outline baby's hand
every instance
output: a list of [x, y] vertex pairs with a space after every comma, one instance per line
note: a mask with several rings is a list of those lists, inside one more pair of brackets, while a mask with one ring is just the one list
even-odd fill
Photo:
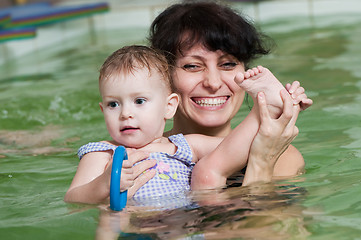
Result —
[[134, 185], [135, 176], [134, 175], [133, 164], [131, 160], [124, 160], [122, 166], [121, 171], [120, 190], [121, 192], [127, 190]]
[[305, 95], [305, 90], [301, 85], [300, 87], [300, 82], [296, 81], [295, 80], [292, 84], [288, 83], [287, 83], [285, 87], [286, 89], [289, 93], [292, 99], [294, 104], [299, 104], [302, 111], [303, 110], [304, 110], [311, 106], [313, 103], [312, 99], [308, 98], [306, 94]]
[[[123, 160], [121, 171], [120, 190], [120, 192], [127, 190], [134, 185], [134, 180], [133, 165], [131, 162], [131, 160]], [[108, 182], [108, 186], [110, 189], [111, 175], [113, 160], [111, 160], [106, 167], [106, 169], [104, 173], [107, 177], [106, 178]]]

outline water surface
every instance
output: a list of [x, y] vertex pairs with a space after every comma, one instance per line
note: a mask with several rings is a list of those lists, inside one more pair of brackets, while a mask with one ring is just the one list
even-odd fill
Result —
[[[358, 239], [361, 234], [361, 182], [360, 178], [361, 114], [361, 72], [359, 67], [361, 55], [361, 14], [350, 13], [310, 17], [286, 17], [259, 23], [261, 28], [275, 39], [277, 47], [272, 54], [254, 63], [266, 66], [284, 83], [295, 80], [300, 80], [315, 104], [300, 115], [298, 122], [300, 133], [293, 144], [302, 152], [306, 162], [306, 174], [287, 180], [252, 188], [233, 187], [219, 192], [211, 192], [195, 197], [204, 203], [205, 199], [217, 200], [196, 208], [146, 212], [131, 208], [121, 213], [113, 213], [104, 206], [69, 204], [63, 203], [63, 197], [74, 175], [78, 161], [75, 154], [78, 147], [90, 141], [109, 139], [98, 103], [100, 101], [97, 82], [99, 67], [109, 54], [124, 44], [144, 43], [147, 28], [134, 28], [108, 32], [109, 39], [106, 44], [90, 42], [87, 34], [73, 39], [82, 44], [64, 48], [56, 44], [1, 65], [0, 88], [0, 239], [91, 239], [102, 236], [109, 239], [119, 235], [120, 239], [139, 239], [147, 237], [155, 239], [185, 238], [192, 236], [196, 239], [255, 239]], [[248, 110], [245, 105], [232, 123], [236, 124], [247, 114]]]

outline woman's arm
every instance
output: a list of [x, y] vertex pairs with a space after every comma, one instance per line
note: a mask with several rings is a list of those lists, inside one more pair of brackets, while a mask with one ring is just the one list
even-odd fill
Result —
[[[297, 175], [303, 173], [305, 164], [304, 159], [301, 153], [293, 146], [289, 145], [286, 149], [280, 156], [276, 162], [274, 168], [273, 173], [273, 177], [288, 177]], [[294, 81], [292, 84], [288, 83], [285, 87], [288, 92], [292, 97], [293, 101], [293, 104], [298, 104], [301, 110], [304, 110], [311, 106], [313, 103], [312, 99], [308, 98], [303, 87], [301, 87], [299, 81]], [[273, 139], [277, 141], [277, 137]], [[258, 154], [250, 154], [253, 156]], [[264, 142], [267, 143], [267, 141]], [[262, 144], [259, 145], [262, 146]]]
[[[244, 187], [256, 182], [270, 182], [275, 173], [277, 175], [280, 173], [285, 176], [291, 176], [296, 174], [304, 167], [304, 161], [302, 155], [292, 147], [289, 147], [294, 138], [298, 135], [299, 130], [295, 125], [300, 108], [299, 104], [293, 105], [289, 98], [285, 98], [285, 92], [281, 90], [281, 95], [284, 101], [284, 106], [282, 115], [277, 119], [272, 119], [269, 114], [265, 99], [262, 93], [258, 95], [258, 99], [260, 111], [260, 115], [261, 123], [260, 128], [251, 146], [247, 167], [243, 183]], [[287, 161], [294, 162], [289, 165]], [[282, 162], [277, 163], [278, 159]]]

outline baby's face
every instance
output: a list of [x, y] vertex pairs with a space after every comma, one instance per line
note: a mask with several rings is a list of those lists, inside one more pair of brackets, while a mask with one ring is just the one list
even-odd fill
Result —
[[148, 69], [144, 68], [132, 73], [125, 73], [117, 74], [102, 82], [100, 89], [102, 100], [100, 106], [103, 112], [108, 131], [113, 139], [120, 145], [133, 148], [139, 148], [150, 143], [157, 138], [161, 137], [163, 133], [166, 119], [167, 104], [169, 92], [162, 81], [162, 75], [154, 71], [150, 75]]

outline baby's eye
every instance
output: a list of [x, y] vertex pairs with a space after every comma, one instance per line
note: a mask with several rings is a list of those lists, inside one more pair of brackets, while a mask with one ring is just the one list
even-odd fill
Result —
[[109, 102], [108, 105], [109, 107], [114, 108], [119, 106], [120, 105], [116, 102]]
[[135, 104], [144, 104], [146, 101], [146, 99], [142, 98], [138, 98], [135, 100]]

